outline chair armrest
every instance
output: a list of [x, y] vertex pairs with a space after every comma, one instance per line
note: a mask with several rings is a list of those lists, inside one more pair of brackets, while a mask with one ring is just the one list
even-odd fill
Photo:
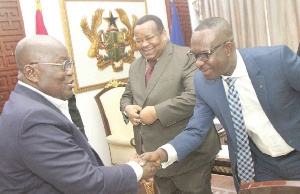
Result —
[[133, 137], [130, 141], [130, 144], [135, 147], [136, 146], [135, 139]]
[[107, 141], [109, 144], [113, 144], [123, 146], [130, 146], [128, 147], [134, 146], [131, 143], [133, 138], [129, 137], [123, 137], [111, 135], [110, 135], [106, 137]]

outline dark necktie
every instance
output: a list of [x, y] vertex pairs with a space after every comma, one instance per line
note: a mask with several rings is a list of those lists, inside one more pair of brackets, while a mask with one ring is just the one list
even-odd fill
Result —
[[246, 129], [243, 117], [241, 104], [239, 98], [238, 93], [234, 85], [235, 82], [237, 78], [235, 77], [230, 77], [226, 79], [226, 81], [229, 87], [228, 94], [228, 99], [229, 105], [231, 112], [232, 118], [234, 125], [237, 141], [237, 146], [238, 152], [237, 161], [238, 175], [243, 181], [248, 182], [255, 176], [254, 171], [250, 148], [249, 143], [248, 136], [246, 132]]
[[156, 63], [157, 63], [157, 60], [153, 60], [155, 61], [147, 61], [148, 63], [148, 67], [147, 71], [145, 75], [145, 79], [146, 87], [149, 81], [153, 71]]

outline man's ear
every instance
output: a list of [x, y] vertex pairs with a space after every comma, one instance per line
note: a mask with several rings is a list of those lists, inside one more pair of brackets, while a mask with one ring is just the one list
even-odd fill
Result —
[[23, 69], [23, 73], [26, 78], [31, 81], [35, 83], [37, 82], [37, 69], [32, 65], [25, 65]]
[[234, 44], [231, 42], [227, 42], [229, 43], [226, 43], [225, 47], [227, 54], [230, 54], [231, 52], [234, 48]]
[[167, 32], [164, 28], [161, 34], [162, 35], [164, 40], [167, 41], [168, 39]]

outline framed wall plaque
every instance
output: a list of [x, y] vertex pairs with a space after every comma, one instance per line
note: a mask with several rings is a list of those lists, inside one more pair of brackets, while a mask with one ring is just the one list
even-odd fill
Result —
[[65, 42], [71, 58], [74, 62], [74, 77], [76, 86], [73, 92], [79, 93], [102, 88], [112, 79], [127, 82], [130, 63], [136, 58], [141, 55], [136, 51], [135, 44], [133, 40], [133, 26], [136, 20], [147, 13], [147, 5], [146, 0], [87, 0], [83, 1], [77, 0], [59, 0]]

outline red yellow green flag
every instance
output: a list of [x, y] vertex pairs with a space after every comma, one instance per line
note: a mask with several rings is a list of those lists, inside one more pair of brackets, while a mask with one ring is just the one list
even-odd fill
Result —
[[48, 33], [44, 24], [42, 13], [41, 7], [40, 0], [35, 0], [36, 2], [36, 34], [39, 34], [48, 35]]

